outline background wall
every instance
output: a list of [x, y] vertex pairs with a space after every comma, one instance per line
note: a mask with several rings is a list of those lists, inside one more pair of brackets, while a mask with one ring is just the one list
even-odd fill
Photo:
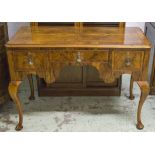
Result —
[[126, 22], [126, 27], [140, 27], [144, 32], [145, 22]]
[[10, 22], [6, 23], [8, 24], [8, 30], [9, 38], [11, 38], [21, 26], [25, 25], [29, 25], [29, 23], [27, 22]]
[[[11, 38], [16, 32], [19, 28], [20, 27], [24, 25], [29, 25], [29, 22], [8, 22], [8, 28], [9, 38]], [[144, 28], [145, 22], [126, 22], [126, 26], [129, 27], [140, 27], [144, 32]]]

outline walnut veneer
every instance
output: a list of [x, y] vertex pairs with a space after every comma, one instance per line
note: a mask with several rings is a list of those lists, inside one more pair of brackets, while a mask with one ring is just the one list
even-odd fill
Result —
[[141, 114], [142, 106], [149, 92], [148, 75], [148, 68], [150, 49], [150, 45], [148, 41], [142, 31], [138, 28], [129, 28], [121, 29], [117, 28], [95, 27], [89, 27], [78, 30], [72, 27], [70, 28], [63, 26], [59, 28], [57, 27], [39, 27], [32, 31], [31, 27], [21, 27], [20, 29], [12, 39], [6, 45], [11, 78], [9, 89], [10, 94], [13, 100], [16, 104], [19, 115], [19, 122], [16, 128], [16, 130], [22, 129], [23, 117], [21, 103], [17, 94], [18, 89], [20, 84], [27, 75], [35, 74], [44, 79], [48, 84], [54, 82], [59, 75], [62, 68], [68, 65], [73, 66], [73, 65], [80, 66], [90, 65], [97, 69], [99, 73], [102, 80], [107, 83], [112, 83], [115, 79], [120, 77], [123, 74], [131, 74], [132, 76], [130, 87], [130, 99], [134, 99], [132, 90], [134, 81], [137, 82], [141, 90], [141, 94], [137, 112], [137, 128], [141, 129], [144, 127], [141, 120]]

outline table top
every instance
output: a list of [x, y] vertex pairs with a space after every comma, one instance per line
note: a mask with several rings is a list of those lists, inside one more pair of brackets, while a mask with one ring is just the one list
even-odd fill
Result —
[[60, 27], [53, 27], [43, 26], [33, 29], [31, 27], [27, 26], [22, 26], [6, 45], [7, 48], [30, 47], [51, 47], [55, 48], [60, 47], [65, 47], [93, 48], [145, 48], [149, 48], [151, 47], [149, 42], [144, 34], [140, 28], [134, 27], [127, 27], [124, 29], [122, 29], [114, 27], [87, 27], [80, 30], [75, 28], [75, 27], [64, 26]]

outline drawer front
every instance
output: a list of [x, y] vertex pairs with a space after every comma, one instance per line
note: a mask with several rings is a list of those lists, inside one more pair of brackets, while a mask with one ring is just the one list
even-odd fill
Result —
[[144, 53], [143, 51], [115, 51], [113, 54], [113, 66], [114, 70], [125, 70], [136, 71], [141, 69], [143, 61]]
[[15, 52], [14, 55], [14, 62], [15, 70], [18, 71], [33, 71], [31, 70], [37, 71], [35, 70], [40, 71], [45, 71], [47, 62], [48, 54], [45, 52], [26, 52], [23, 51], [19, 52]]
[[83, 63], [90, 62], [107, 62], [108, 60], [108, 56], [109, 52], [106, 50], [76, 50], [72, 51], [54, 51], [50, 53], [51, 57], [51, 61], [54, 62], [75, 62], [73, 63], [77, 62], [80, 63], [85, 62]]

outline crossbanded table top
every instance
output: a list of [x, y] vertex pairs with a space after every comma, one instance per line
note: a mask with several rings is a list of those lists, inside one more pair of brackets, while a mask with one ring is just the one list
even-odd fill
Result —
[[10, 40], [5, 46], [9, 48], [14, 47], [51, 47], [55, 48], [60, 47], [65, 47], [93, 48], [149, 48], [151, 47], [149, 42], [144, 34], [140, 28], [134, 27], [126, 27], [125, 29], [121, 29], [114, 27], [85, 27], [80, 30], [81, 29], [77, 29], [74, 27], [65, 26], [59, 27], [53, 27], [43, 26], [33, 29], [31, 27], [27, 26], [22, 26], [17, 32]]

